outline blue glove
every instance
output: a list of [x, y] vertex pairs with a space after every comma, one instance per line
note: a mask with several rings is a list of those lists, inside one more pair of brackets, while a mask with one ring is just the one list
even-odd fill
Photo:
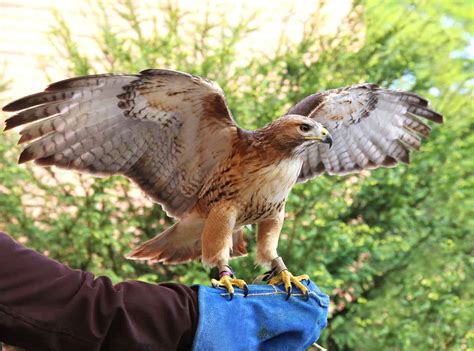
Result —
[[199, 320], [192, 350], [199, 351], [224, 350], [228, 351], [247, 350], [305, 350], [318, 339], [321, 331], [327, 324], [327, 317], [329, 302], [329, 297], [320, 291], [314, 283], [310, 282], [309, 287], [309, 298], [307, 302], [300, 291], [294, 288], [291, 297], [287, 301], [283, 285], [276, 286], [266, 285], [249, 285], [249, 295], [244, 298], [242, 290], [236, 288], [233, 300], [229, 302], [229, 294], [225, 288], [215, 288], [200, 286], [198, 292]]

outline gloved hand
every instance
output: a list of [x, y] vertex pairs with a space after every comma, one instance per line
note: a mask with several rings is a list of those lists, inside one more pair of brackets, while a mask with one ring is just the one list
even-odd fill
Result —
[[310, 282], [308, 287], [310, 292], [308, 302], [299, 291], [294, 291], [290, 299], [286, 300], [287, 294], [282, 285], [278, 286], [264, 285], [249, 285], [249, 295], [244, 298], [243, 290], [237, 289], [232, 301], [229, 301], [227, 290], [203, 286], [199, 286], [198, 296], [199, 320], [192, 350], [199, 351], [204, 350], [208, 351], [217, 350], [235, 351], [240, 350], [305, 350], [318, 339], [321, 331], [327, 324], [327, 317], [329, 302], [329, 297], [320, 291], [314, 283]]

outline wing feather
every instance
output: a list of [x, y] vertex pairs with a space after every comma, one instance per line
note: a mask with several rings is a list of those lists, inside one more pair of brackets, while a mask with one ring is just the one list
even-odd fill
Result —
[[199, 191], [220, 160], [229, 153], [238, 129], [227, 106], [223, 92], [216, 83], [178, 71], [160, 70], [146, 70], [137, 75], [115, 75], [107, 74], [73, 78], [51, 84], [42, 92], [24, 97], [5, 106], [2, 110], [18, 113], [6, 120], [6, 130], [22, 125], [20, 143], [29, 143], [20, 155], [19, 163], [34, 160], [37, 165], [54, 166], [99, 175], [122, 174], [132, 179], [155, 201], [159, 202], [171, 216], [181, 217], [196, 203]]
[[442, 115], [430, 109], [427, 100], [413, 93], [383, 89], [373, 84], [362, 84], [328, 91], [309, 96], [291, 108], [286, 114], [297, 114], [309, 116], [319, 122], [328, 129], [334, 140], [333, 148], [329, 150], [326, 144], [313, 145], [306, 150], [303, 156], [304, 163], [298, 181], [304, 181], [325, 172], [340, 175], [367, 169], [371, 169], [379, 167], [392, 167], [400, 162], [409, 163], [409, 150], [420, 150], [422, 138], [429, 136], [431, 129], [422, 119], [430, 120], [436, 123], [443, 123]]

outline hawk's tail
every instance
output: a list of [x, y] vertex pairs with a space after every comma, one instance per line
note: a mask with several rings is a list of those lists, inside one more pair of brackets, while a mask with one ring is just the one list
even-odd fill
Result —
[[[155, 237], [143, 243], [126, 255], [127, 259], [138, 260], [147, 260], [151, 262], [160, 262], [166, 264], [181, 264], [201, 257], [201, 234], [205, 223], [205, 219], [192, 217], [186, 217]], [[246, 245], [242, 230], [240, 229], [233, 232], [233, 246], [231, 256], [233, 257], [242, 256], [247, 254]]]
[[140, 260], [147, 260], [151, 262], [161, 262], [167, 264], [180, 264], [194, 259], [198, 259], [201, 255], [201, 235], [205, 222], [203, 219], [189, 218], [186, 217], [155, 237], [143, 243], [126, 255], [127, 259]]

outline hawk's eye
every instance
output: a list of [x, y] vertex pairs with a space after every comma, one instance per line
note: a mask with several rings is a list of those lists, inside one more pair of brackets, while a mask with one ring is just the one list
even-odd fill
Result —
[[300, 130], [303, 132], [308, 132], [312, 127], [308, 124], [301, 124], [300, 126]]

